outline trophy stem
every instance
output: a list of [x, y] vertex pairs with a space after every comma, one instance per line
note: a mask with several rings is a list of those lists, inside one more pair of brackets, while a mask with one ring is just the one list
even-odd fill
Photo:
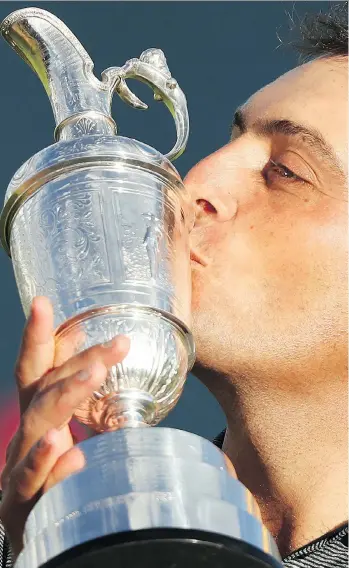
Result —
[[[103, 398], [103, 410], [102, 415], [98, 417], [101, 431], [111, 431], [123, 428], [135, 428], [149, 426], [154, 420], [156, 409], [156, 402], [153, 396], [146, 392], [137, 390], [127, 389], [109, 396], [107, 399]], [[96, 411], [98, 412], [98, 402]]]

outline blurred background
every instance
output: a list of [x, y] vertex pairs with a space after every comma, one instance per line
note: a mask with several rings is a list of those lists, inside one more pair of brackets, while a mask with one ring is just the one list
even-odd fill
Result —
[[[191, 133], [186, 153], [175, 163], [183, 177], [193, 165], [228, 141], [230, 124], [236, 107], [257, 90], [298, 64], [298, 56], [287, 44], [296, 36], [290, 32], [306, 14], [327, 10], [331, 2], [305, 1], [231, 1], [221, 2], [217, 1], [203, 2], [93, 1], [37, 2], [0, 2], [0, 21], [14, 10], [34, 5], [50, 11], [63, 20], [81, 42], [95, 63], [95, 73], [97, 78], [104, 68], [123, 65], [126, 60], [138, 56], [148, 47], [160, 47], [165, 53], [171, 72], [187, 96], [191, 125]], [[0, 188], [3, 196], [12, 176], [22, 163], [39, 150], [53, 143], [54, 120], [49, 102], [40, 81], [5, 41], [0, 40], [0, 120], [1, 126], [0, 151]], [[14, 386], [13, 369], [24, 324], [24, 320], [10, 261], [0, 249], [0, 307], [1, 329], [0, 354], [0, 471], [3, 465], [5, 449], [18, 421], [17, 401]], [[175, 138], [174, 123], [166, 108], [153, 100], [151, 90], [137, 82], [131, 87], [150, 107], [147, 112], [130, 109], [115, 95], [112, 114], [118, 125], [120, 134], [142, 141], [165, 153], [171, 148]], [[183, 395], [178, 404], [162, 425], [187, 430], [212, 439], [224, 426], [224, 418], [215, 400], [196, 378], [190, 374]]]

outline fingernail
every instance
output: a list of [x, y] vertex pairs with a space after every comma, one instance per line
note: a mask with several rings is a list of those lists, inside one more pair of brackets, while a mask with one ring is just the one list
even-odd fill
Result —
[[84, 369], [79, 371], [76, 375], [75, 378], [79, 381], [84, 381], [88, 380], [91, 376], [91, 370], [89, 367], [88, 369]]
[[59, 430], [55, 428], [49, 429], [45, 436], [46, 440], [49, 445], [51, 445], [55, 444], [58, 438], [59, 434]]
[[104, 346], [102, 347], [109, 348], [115, 347], [122, 348], [123, 341], [127, 340], [128, 341], [126, 337], [121, 335], [117, 335], [119, 336], [116, 336], [112, 339], [101, 345]]
[[110, 348], [114, 346], [116, 343], [117, 338], [115, 336], [114, 338], [102, 344], [102, 347], [106, 348]]
[[119, 349], [125, 349], [130, 347], [130, 339], [128, 336], [124, 335], [120, 335], [118, 338], [118, 345]]
[[124, 349], [129, 346], [130, 341], [128, 337], [123, 335], [118, 335], [111, 340], [103, 344], [103, 347], [108, 348], [116, 347], [121, 350]]

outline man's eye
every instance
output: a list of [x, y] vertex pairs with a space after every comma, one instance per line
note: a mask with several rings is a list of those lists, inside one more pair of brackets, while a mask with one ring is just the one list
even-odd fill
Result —
[[290, 183], [306, 183], [306, 181], [291, 170], [282, 164], [270, 159], [268, 163], [263, 170], [262, 173], [263, 176], [266, 181], [269, 182], [273, 181], [273, 177], [283, 180]]

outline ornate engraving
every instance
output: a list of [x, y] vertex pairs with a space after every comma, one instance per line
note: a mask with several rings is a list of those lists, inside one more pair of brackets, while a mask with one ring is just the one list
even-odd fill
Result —
[[181, 381], [181, 369], [185, 363], [185, 350], [171, 325], [155, 317], [142, 318], [139, 312], [134, 318], [126, 313], [120, 316], [114, 315], [106, 315], [93, 318], [83, 323], [83, 330], [86, 335], [83, 349], [96, 344], [101, 336], [107, 341], [120, 334], [127, 335], [131, 340], [131, 348], [129, 353], [123, 361], [110, 370], [106, 381], [100, 389], [99, 396], [104, 396], [126, 389], [139, 389], [151, 394], [160, 402], [171, 396], [176, 392]]
[[[77, 183], [72, 197], [71, 189], [74, 179], [70, 179], [69, 183], [62, 185], [58, 182], [53, 182], [27, 202], [18, 214], [13, 226], [11, 238], [11, 249], [14, 266], [24, 308], [26, 312], [34, 295], [44, 294], [50, 297], [55, 305], [59, 308], [65, 298], [69, 298], [72, 303], [87, 293], [89, 287], [109, 282], [110, 278], [103, 224], [101, 214], [100, 194], [95, 191], [98, 181]], [[25, 244], [28, 237], [33, 245], [29, 247]]]
[[166, 252], [164, 245], [165, 234], [163, 225], [159, 219], [152, 213], [146, 213], [142, 215], [147, 224], [146, 231], [143, 242], [146, 249], [149, 260], [150, 274], [153, 281], [155, 281], [159, 273], [160, 262]]
[[142, 242], [138, 234], [137, 228], [132, 224], [128, 224], [125, 220], [121, 220], [122, 242], [122, 247], [121, 251], [123, 259], [123, 263], [125, 275], [125, 281], [132, 281], [139, 282], [141, 281], [148, 282], [150, 278], [150, 270], [148, 262], [144, 262], [145, 254], [145, 250]]
[[61, 81], [63, 89], [65, 93], [67, 103], [70, 108], [76, 106], [79, 101], [79, 87], [76, 82], [72, 81], [68, 74], [66, 69], [62, 69]]
[[[186, 198], [179, 174], [168, 160], [177, 158], [184, 149], [188, 138], [189, 122], [185, 97], [169, 70], [164, 54], [158, 49], [147, 50], [121, 67], [110, 68], [103, 72], [100, 81], [93, 73], [93, 62], [75, 37], [62, 22], [47, 12], [36, 8], [25, 8], [14, 13], [2, 23], [1, 33], [39, 76], [51, 101], [56, 123], [55, 138], [59, 142], [38, 153], [17, 172], [8, 189], [0, 237], [12, 259], [24, 310], [27, 315], [33, 295], [45, 294], [53, 302], [58, 341], [68, 340], [77, 351], [122, 333], [131, 336], [131, 350], [123, 362], [112, 369], [105, 384], [89, 403], [85, 420], [103, 410], [106, 420], [118, 411], [113, 404], [121, 390], [133, 390], [119, 403], [133, 409], [134, 389], [144, 395], [137, 401], [147, 416], [146, 423], [157, 421], [173, 406], [182, 388], [188, 367], [188, 357], [193, 360], [194, 348], [188, 328], [190, 305], [190, 280], [183, 277], [189, 262], [177, 212]], [[166, 158], [153, 149], [136, 141], [115, 136], [115, 124], [110, 115], [112, 96], [115, 91], [134, 107], [147, 108], [127, 87], [127, 79], [137, 79], [151, 87], [156, 99], [164, 102], [175, 118], [177, 137], [176, 145]], [[86, 334], [81, 344], [71, 331], [74, 327]]]
[[80, 136], [88, 135], [89, 134], [93, 134], [97, 132], [97, 125], [95, 121], [88, 117], [82, 117], [75, 123], [75, 127], [76, 133]]
[[[108, 340], [119, 334], [127, 335], [131, 341], [131, 347], [129, 353], [123, 361], [109, 370], [105, 383], [90, 397], [80, 405], [75, 414], [80, 421], [91, 425], [95, 428], [110, 429], [116, 425], [115, 419], [119, 412], [114, 405], [115, 399], [113, 395], [125, 391], [136, 391], [145, 393], [153, 398], [155, 405], [155, 412], [151, 424], [156, 424], [163, 418], [176, 403], [184, 385], [185, 377], [185, 370], [188, 364], [188, 356], [186, 348], [177, 330], [169, 323], [155, 315], [136, 310], [135, 314], [127, 312], [116, 314], [103, 314], [85, 320], [78, 325], [84, 337], [83, 344], [79, 346], [79, 350], [87, 348], [98, 343], [101, 339]], [[74, 338], [74, 326], [68, 328], [60, 341], [71, 343]]]
[[173, 244], [169, 236], [166, 232], [163, 222], [152, 213], [147, 212], [141, 215], [140, 222], [128, 223], [124, 216], [121, 223], [122, 237], [122, 253], [124, 264], [125, 277], [127, 282], [134, 281], [150, 283], [164, 289], [168, 295], [174, 292], [171, 277], [172, 271], [171, 266], [175, 261], [172, 251]]

